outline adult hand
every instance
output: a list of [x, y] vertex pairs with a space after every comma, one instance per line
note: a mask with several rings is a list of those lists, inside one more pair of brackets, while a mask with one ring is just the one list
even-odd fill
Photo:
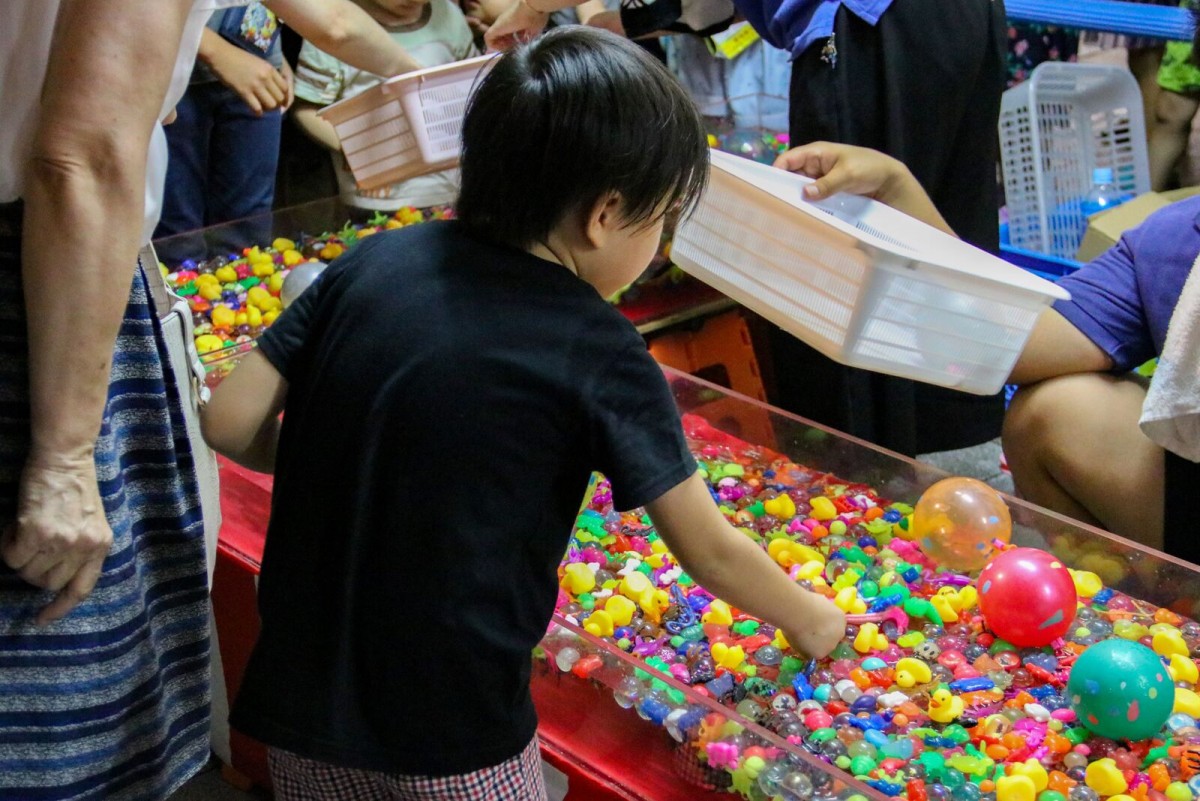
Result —
[[840, 192], [867, 196], [892, 207], [950, 235], [956, 235], [947, 223], [920, 184], [904, 164], [892, 157], [872, 149], [827, 142], [817, 142], [791, 149], [780, 155], [775, 162], [776, 167], [805, 175], [816, 180], [804, 188], [804, 196], [811, 200], [820, 200]]
[[867, 148], [827, 142], [816, 142], [788, 150], [779, 156], [773, 166], [798, 173], [817, 180], [804, 188], [805, 196], [812, 200], [823, 199], [840, 192], [869, 196], [886, 203], [888, 198], [910, 173], [901, 162], [881, 152]]
[[236, 46], [222, 41], [222, 46], [214, 47], [208, 64], [220, 81], [239, 95], [256, 114], [261, 116], [264, 112], [287, 107], [290, 93], [287, 79], [265, 59], [254, 55]]
[[0, 535], [0, 557], [25, 580], [38, 587], [57, 593], [55, 599], [41, 610], [37, 618], [38, 625], [45, 625], [64, 616], [90, 594], [99, 576], [113, 539], [100, 496], [92, 456], [67, 459], [30, 456], [25, 465], [18, 490], [17, 521]]
[[549, 14], [534, 10], [523, 0], [517, 0], [491, 25], [485, 36], [485, 42], [489, 50], [507, 50], [519, 43], [531, 39], [544, 29], [549, 19]]

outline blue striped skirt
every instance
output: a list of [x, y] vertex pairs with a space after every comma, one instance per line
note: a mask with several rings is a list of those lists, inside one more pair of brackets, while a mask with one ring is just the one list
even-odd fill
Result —
[[[161, 330], [148, 300], [145, 276], [137, 270], [116, 346], [106, 408], [94, 455], [101, 493], [115, 539], [94, 592], [62, 620], [40, 630], [32, 620], [54, 594], [31, 587], [0, 563], [0, 799], [162, 799], [203, 766], [209, 755], [209, 650], [206, 569], [199, 497], [178, 391], [163, 368], [167, 358]], [[10, 218], [7, 231], [0, 225], [0, 529], [14, 520], [17, 485], [29, 442], [27, 347], [20, 278], [19, 235]], [[87, 303], [63, 287], [63, 302]]]

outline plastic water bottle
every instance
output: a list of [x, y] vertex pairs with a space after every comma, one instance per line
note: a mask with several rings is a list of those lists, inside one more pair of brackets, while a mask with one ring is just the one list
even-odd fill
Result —
[[1091, 191], [1081, 204], [1081, 212], [1084, 217], [1083, 225], [1080, 236], [1085, 235], [1088, 222], [1087, 218], [1094, 214], [1117, 206], [1132, 198], [1133, 194], [1121, 192], [1115, 185], [1112, 168], [1103, 167], [1093, 169], [1093, 185]]

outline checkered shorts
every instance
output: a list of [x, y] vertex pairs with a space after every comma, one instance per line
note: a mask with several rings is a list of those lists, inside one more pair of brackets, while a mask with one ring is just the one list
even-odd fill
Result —
[[464, 801], [545, 801], [546, 797], [537, 738], [535, 736], [520, 754], [497, 765], [470, 773], [441, 777], [396, 774], [344, 768], [332, 764], [304, 758], [290, 752], [273, 748], [269, 749], [269, 768], [277, 801]]

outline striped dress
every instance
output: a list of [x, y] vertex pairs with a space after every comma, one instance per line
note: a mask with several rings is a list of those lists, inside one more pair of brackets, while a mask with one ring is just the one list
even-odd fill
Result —
[[[107, 404], [95, 457], [101, 493], [115, 540], [93, 594], [63, 619], [42, 630], [33, 625], [34, 615], [53, 595], [30, 586], [0, 564], [0, 799], [163, 799], [199, 769], [209, 758], [209, 658], [206, 572], [199, 500], [178, 392], [164, 374], [166, 352], [158, 322], [148, 301], [145, 276], [137, 271], [116, 347]], [[29, 440], [27, 345], [20, 281], [19, 235], [10, 212], [0, 222], [0, 527], [14, 519], [17, 483]]]

